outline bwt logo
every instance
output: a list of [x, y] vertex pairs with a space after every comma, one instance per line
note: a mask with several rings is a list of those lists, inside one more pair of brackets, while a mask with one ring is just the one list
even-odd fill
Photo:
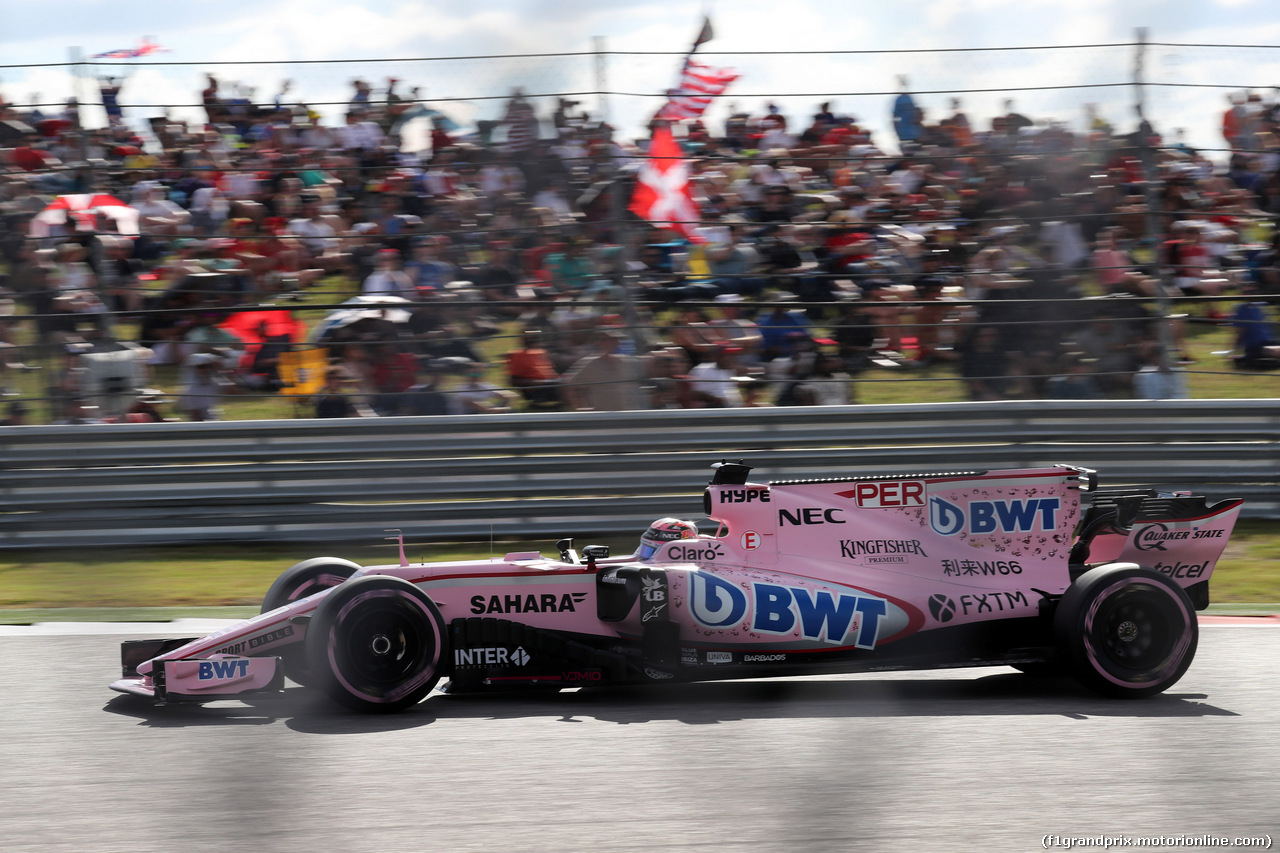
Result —
[[241, 678], [246, 677], [249, 661], [242, 659], [240, 660], [216, 660], [200, 661], [198, 668], [198, 680], [211, 680]]
[[965, 531], [974, 534], [1029, 532], [1035, 530], [1050, 531], [1056, 529], [1056, 516], [1060, 506], [1060, 498], [1039, 498], [1023, 500], [969, 501], [967, 517], [964, 509], [942, 498], [935, 496], [929, 499], [929, 516], [932, 529], [941, 535], [950, 536]]
[[692, 590], [690, 608], [695, 620], [708, 628], [728, 628], [739, 624], [750, 616], [749, 630], [765, 633], [791, 635], [798, 625], [803, 638], [838, 645], [846, 644], [846, 634], [855, 631], [852, 644], [858, 648], [875, 649], [882, 618], [887, 614], [887, 602], [877, 597], [791, 587], [754, 581], [751, 585], [752, 595], [734, 584], [713, 575], [699, 572], [691, 574]]

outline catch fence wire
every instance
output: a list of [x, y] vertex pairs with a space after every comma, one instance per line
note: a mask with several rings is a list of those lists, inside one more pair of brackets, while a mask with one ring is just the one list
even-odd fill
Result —
[[[1221, 157], [1225, 148], [1218, 130], [1228, 94], [1280, 82], [1280, 48], [1263, 45], [1144, 43], [1138, 42], [899, 50], [782, 50], [738, 52], [701, 49], [700, 61], [737, 70], [741, 77], [705, 116], [714, 136], [733, 111], [761, 116], [767, 103], [777, 104], [795, 133], [803, 129], [821, 101], [831, 101], [833, 113], [853, 116], [892, 157], [897, 145], [888, 114], [902, 74], [927, 123], [951, 116], [953, 96], [975, 131], [988, 129], [992, 117], [1013, 109], [1038, 123], [1057, 122], [1078, 134], [1088, 130], [1085, 103], [1119, 135], [1136, 128], [1135, 97], [1143, 98], [1145, 114], [1171, 143], [1177, 127], [1187, 128], [1187, 141]], [[54, 109], [75, 93], [75, 77], [127, 76], [121, 101], [131, 122], [164, 111], [202, 125], [205, 113], [197, 98], [210, 72], [219, 79], [221, 98], [243, 96], [259, 104], [272, 103], [284, 79], [294, 81], [282, 104], [303, 103], [323, 115], [325, 125], [340, 125], [358, 78], [370, 83], [372, 103], [384, 102], [387, 78], [397, 78], [396, 94], [405, 101], [416, 99], [464, 125], [499, 119], [512, 92], [520, 88], [534, 104], [545, 139], [552, 135], [550, 116], [561, 98], [578, 102], [571, 111], [607, 116], [625, 139], [643, 139], [645, 122], [664, 101], [664, 90], [675, 84], [685, 51], [613, 51], [599, 39], [591, 50], [563, 53], [293, 61], [268, 59], [229, 63], [177, 60], [166, 56], [128, 62], [93, 61], [0, 67], [7, 99], [22, 108], [28, 80], [36, 76], [46, 83], [64, 75], [65, 91], [46, 84], [44, 103]], [[82, 118], [87, 128], [103, 124], [101, 108], [82, 96]], [[1139, 62], [1144, 68], [1145, 94], [1134, 96]], [[910, 377], [910, 381], [957, 382], [957, 377]], [[904, 381], [900, 378], [855, 377], [855, 381]], [[1065, 152], [1020, 154], [1046, 160]]]

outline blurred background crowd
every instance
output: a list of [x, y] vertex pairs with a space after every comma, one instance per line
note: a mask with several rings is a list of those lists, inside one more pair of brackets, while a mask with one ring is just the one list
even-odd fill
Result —
[[[1233, 335], [1216, 368], [1266, 370], [1280, 365], [1280, 346], [1270, 328], [1270, 298], [1280, 293], [1280, 103], [1256, 92], [1233, 92], [1223, 104], [1221, 152], [1199, 152], [1143, 120], [1117, 128], [1089, 109], [1084, 131], [1019, 112], [1014, 101], [986, 127], [972, 125], [955, 97], [928, 107], [904, 78], [889, 104], [897, 139], [881, 140], [825, 102], [808, 115], [788, 116], [767, 101], [712, 128], [697, 120], [675, 123], [699, 217], [685, 229], [649, 223], [627, 210], [649, 140], [625, 140], [570, 99], [543, 115], [517, 90], [500, 118], [464, 132], [396, 81], [355, 80], [339, 126], [323, 126], [314, 110], [290, 101], [288, 81], [265, 103], [228, 92], [211, 75], [200, 95], [207, 117], [202, 125], [156, 117], [145, 134], [120, 121], [120, 80], [99, 81], [110, 126], [84, 130], [75, 102], [56, 112], [0, 104], [0, 377], [8, 424], [214, 419], [236, 402], [287, 399], [295, 417], [340, 417], [851, 403], [865, 378], [946, 378], [972, 400], [1186, 397], [1192, 324], [1229, 326]], [[430, 144], [409, 152], [408, 133], [426, 134]]]

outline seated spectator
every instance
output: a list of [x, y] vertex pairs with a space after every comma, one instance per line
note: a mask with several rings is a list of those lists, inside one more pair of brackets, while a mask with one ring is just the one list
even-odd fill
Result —
[[963, 349], [960, 367], [971, 401], [989, 401], [1006, 399], [1008, 383], [1006, 354], [1000, 349], [1000, 331], [992, 326], [980, 326], [973, 331], [967, 344]]
[[416, 381], [400, 398], [398, 414], [411, 416], [443, 415], [449, 413], [449, 403], [447, 395], [440, 389], [441, 369], [438, 363], [430, 359], [420, 359]]
[[596, 354], [580, 358], [563, 377], [566, 396], [571, 408], [578, 411], [626, 411], [646, 408], [649, 401], [643, 387], [647, 378], [643, 363], [635, 356], [619, 352], [624, 336], [616, 330], [599, 330], [595, 335]]
[[522, 346], [506, 354], [506, 368], [511, 385], [520, 392], [529, 404], [539, 407], [560, 407], [560, 378], [547, 350], [540, 345], [538, 331], [528, 330], [522, 334]]
[[447, 285], [458, 279], [458, 271], [455, 265], [444, 259], [444, 253], [450, 245], [450, 239], [443, 235], [434, 235], [429, 237], [418, 239], [414, 245], [412, 258], [404, 268], [417, 292], [420, 297], [443, 291]]
[[319, 418], [338, 418], [372, 416], [372, 413], [357, 403], [349, 391], [354, 383], [343, 368], [339, 366], [332, 366], [326, 371], [325, 384], [322, 390], [314, 399], [314, 417]]
[[368, 296], [396, 296], [408, 299], [417, 298], [417, 290], [413, 281], [409, 274], [401, 268], [399, 251], [388, 248], [379, 250], [376, 255], [375, 270], [363, 281], [362, 294]]
[[852, 402], [850, 375], [844, 371], [840, 360], [836, 355], [828, 353], [819, 353], [813, 368], [798, 385], [794, 393], [796, 405], [846, 405]]
[[181, 409], [191, 421], [217, 420], [220, 416], [219, 404], [223, 396], [232, 386], [221, 357], [212, 353], [196, 353], [185, 360], [183, 367], [187, 377], [181, 395]]
[[809, 337], [810, 324], [801, 311], [790, 311], [787, 303], [795, 301], [794, 295], [780, 294], [773, 297], [776, 301], [769, 315], [757, 322], [762, 338], [761, 358], [766, 361], [781, 357], [785, 358], [793, 355], [795, 338], [793, 334], [799, 332], [800, 336]]
[[1052, 399], [1098, 399], [1104, 397], [1102, 390], [1091, 374], [1092, 364], [1080, 353], [1069, 353], [1064, 357], [1065, 371], [1050, 378], [1046, 383], [1047, 396]]
[[[1264, 302], [1246, 299], [1237, 305], [1232, 321], [1236, 333], [1234, 346], [1240, 366], [1252, 368], [1264, 367], [1269, 368], [1280, 366], [1280, 343], [1277, 339], [1268, 314], [1268, 306]], [[1246, 297], [1256, 292], [1254, 286], [1245, 284]]]
[[374, 413], [380, 416], [395, 415], [401, 408], [401, 397], [414, 385], [419, 369], [419, 364], [416, 358], [390, 342], [376, 342], [369, 347], [370, 358], [369, 375], [374, 394], [371, 404]]
[[667, 347], [650, 354], [650, 379], [653, 386], [651, 407], [657, 409], [676, 409], [697, 407], [688, 374], [688, 360], [684, 351], [677, 347]]
[[1133, 396], [1138, 399], [1186, 399], [1190, 396], [1186, 384], [1185, 371], [1173, 369], [1163, 347], [1158, 342], [1148, 341], [1143, 344], [1140, 350], [1141, 365], [1133, 377]]
[[737, 380], [739, 374], [737, 362], [737, 357], [741, 352], [740, 348], [725, 344], [721, 344], [714, 350], [709, 359], [694, 366], [689, 373], [693, 400], [696, 407], [709, 407], [716, 408], [741, 406], [743, 401]]
[[486, 364], [475, 362], [465, 366], [465, 379], [452, 390], [450, 396], [450, 414], [461, 414], [505, 413], [510, 412], [518, 397], [515, 393], [484, 381]]

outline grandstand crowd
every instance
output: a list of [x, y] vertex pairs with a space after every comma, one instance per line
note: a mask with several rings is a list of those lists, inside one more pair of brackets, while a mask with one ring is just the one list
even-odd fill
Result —
[[[516, 90], [500, 117], [465, 134], [392, 79], [377, 87], [357, 79], [337, 127], [290, 98], [287, 82], [271, 102], [258, 103], [208, 77], [201, 123], [158, 117], [144, 134], [122, 121], [120, 81], [102, 82], [109, 127], [82, 129], [77, 104], [51, 112], [0, 103], [0, 376], [9, 424], [217, 418], [229, 396], [291, 394], [300, 416], [327, 417], [851, 403], [861, 374], [910, 375], [919, 366], [948, 365], [971, 399], [1186, 397], [1187, 323], [1232, 324], [1237, 335], [1229, 363], [1246, 370], [1280, 366], [1267, 297], [1280, 293], [1280, 105], [1246, 91], [1224, 103], [1222, 151], [1198, 152], [1145, 122], [1117, 129], [1092, 112], [1084, 131], [1019, 113], [1011, 100], [987, 127], [971, 124], [957, 98], [935, 115], [904, 89], [890, 105], [897, 139], [880, 140], [828, 103], [799, 119], [765, 103], [756, 114], [734, 111], [721, 128], [686, 119], [673, 128], [686, 158], [699, 221], [689, 230], [646, 221], [626, 210], [649, 140], [627, 140], [567, 99], [546, 116]], [[136, 211], [138, 235], [120, 234], [119, 219], [101, 210], [50, 218], [49, 205], [70, 194], [105, 194]], [[430, 141], [409, 151], [410, 132]]]

